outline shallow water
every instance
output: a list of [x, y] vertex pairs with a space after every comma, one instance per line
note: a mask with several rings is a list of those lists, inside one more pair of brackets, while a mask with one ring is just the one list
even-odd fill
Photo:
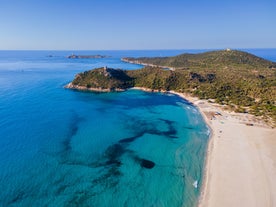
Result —
[[[134, 69], [142, 67], [125, 63], [119, 61], [122, 56], [148, 56], [175, 55], [184, 51], [83, 51], [82, 54], [95, 54], [112, 55], [109, 59], [70, 60], [64, 57], [71, 54], [66, 51], [0, 51], [0, 191], [0, 206], [95, 206], [99, 207], [112, 206], [194, 206], [199, 195], [202, 178], [202, 173], [204, 158], [209, 132], [200, 114], [194, 106], [177, 96], [172, 94], [150, 93], [135, 90], [119, 93], [92, 93], [71, 91], [62, 87], [71, 81], [76, 73], [96, 67], [106, 66], [117, 68]], [[198, 188], [193, 187], [194, 181], [198, 181]]]

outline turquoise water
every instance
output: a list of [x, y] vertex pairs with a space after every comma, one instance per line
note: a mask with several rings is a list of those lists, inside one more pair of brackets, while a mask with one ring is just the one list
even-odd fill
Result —
[[[175, 55], [184, 51], [78, 51], [83, 54], [96, 54], [111, 55], [111, 58], [103, 59], [73, 60], [65, 58], [71, 52], [65, 51], [0, 51], [0, 206], [54, 206], [95, 206], [100, 207], [119, 206], [194, 206], [199, 195], [203, 172], [204, 156], [207, 144], [209, 132], [201, 116], [195, 107], [179, 97], [171, 94], [149, 93], [135, 90], [119, 93], [92, 93], [71, 91], [63, 88], [65, 84], [71, 81], [76, 73], [96, 67], [108, 66], [113, 68], [136, 69], [142, 67], [121, 62], [120, 58], [126, 56], [152, 56]], [[198, 189], [193, 185], [196, 180], [198, 184]]]

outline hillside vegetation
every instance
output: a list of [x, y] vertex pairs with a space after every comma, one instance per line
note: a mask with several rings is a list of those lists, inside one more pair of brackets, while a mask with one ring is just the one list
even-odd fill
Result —
[[180, 92], [187, 92], [202, 99], [213, 99], [218, 103], [225, 104], [239, 112], [247, 112], [260, 116], [269, 117], [276, 121], [276, 64], [272, 62], [241, 51], [217, 51], [198, 54], [185, 54], [173, 57], [161, 58], [125, 58], [124, 61], [139, 61], [147, 64], [165, 66], [178, 68], [174, 70], [167, 70], [157, 67], [146, 67], [142, 69], [129, 71], [101, 68], [85, 72], [77, 75], [72, 84], [78, 86], [84, 86], [88, 88], [104, 88], [113, 89], [117, 88], [126, 89], [130, 87], [144, 87], [156, 90], [172, 90]]
[[123, 61], [129, 62], [133, 62], [146, 64], [150, 64], [158, 66], [162, 66], [179, 69], [188, 68], [197, 68], [226, 67], [233, 66], [231, 67], [242, 66], [248, 68], [276, 68], [276, 63], [269, 61], [246, 52], [235, 50], [220, 50], [218, 51], [213, 51], [196, 54], [182, 54], [177, 56], [171, 57], [158, 57], [150, 58], [146, 57], [138, 58], [123, 58]]
[[110, 89], [110, 91], [117, 89], [126, 89], [133, 86], [133, 78], [128, 76], [128, 74], [124, 70], [108, 68], [100, 68], [96, 69], [77, 74], [75, 78], [72, 82], [72, 87], [81, 86], [85, 87], [88, 89], [92, 88], [101, 90], [102, 89]]

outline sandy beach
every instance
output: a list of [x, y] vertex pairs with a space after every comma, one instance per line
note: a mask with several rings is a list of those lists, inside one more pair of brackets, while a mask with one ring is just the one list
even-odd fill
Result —
[[209, 143], [206, 162], [204, 182], [201, 195], [199, 202], [199, 207], [231, 207], [235, 206], [250, 207], [269, 207], [276, 206], [276, 130], [257, 120], [254, 116], [247, 114], [242, 114], [225, 111], [220, 105], [209, 102], [205, 100], [199, 100], [184, 94], [175, 93], [190, 101], [198, 107], [212, 131], [212, 136]]
[[[209, 142], [206, 157], [204, 183], [201, 190], [201, 194], [198, 205], [200, 207], [232, 207], [236, 206], [247, 207], [272, 207], [276, 205], [276, 129], [269, 126], [261, 120], [252, 115], [226, 111], [221, 105], [210, 102], [206, 100], [200, 100], [187, 94], [170, 91], [170, 93], [176, 94], [189, 101], [198, 107], [212, 133]], [[133, 89], [148, 91], [153, 90], [137, 87]]]
[[[221, 105], [205, 100], [200, 100], [187, 94], [170, 91], [168, 93], [176, 94], [194, 104], [199, 109], [211, 131], [211, 136], [208, 145], [206, 156], [204, 179], [198, 204], [199, 207], [232, 207], [236, 206], [249, 207], [272, 207], [276, 205], [276, 129], [269, 126], [260, 119], [250, 114], [230, 112], [224, 109]], [[164, 91], [154, 90], [141, 87], [134, 87], [133, 89], [141, 90], [149, 92], [168, 92]]]

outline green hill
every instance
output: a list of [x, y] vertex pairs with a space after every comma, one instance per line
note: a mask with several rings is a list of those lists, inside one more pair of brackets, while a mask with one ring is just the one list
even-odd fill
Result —
[[[197, 55], [186, 54], [168, 58], [139, 58], [139, 60], [148, 60], [148, 64], [157, 64], [157, 60], [165, 62], [160, 66], [172, 66], [178, 64], [180, 68], [173, 70], [165, 70], [159, 67], [146, 67], [142, 69], [125, 71], [126, 70], [118, 70], [107, 68], [100, 68], [78, 74], [71, 84], [71, 88], [91, 89], [112, 91], [120, 89], [126, 89], [132, 87], [143, 87], [158, 90], [171, 90], [189, 93], [202, 99], [213, 99], [218, 103], [225, 104], [239, 112], [245, 112], [268, 117], [272, 117], [276, 122], [276, 74], [275, 63], [268, 61], [245, 52], [235, 51], [217, 51], [213, 52], [202, 53]], [[138, 59], [127, 59], [130, 61]], [[177, 62], [173, 61], [180, 60]]]
[[159, 57], [149, 58], [145, 57], [139, 58], [124, 58], [121, 60], [128, 62], [134, 62], [144, 64], [150, 64], [154, 65], [175, 68], [204, 68], [219, 67], [217, 68], [236, 66], [250, 68], [276, 68], [276, 63], [269, 61], [246, 52], [235, 50], [221, 50], [217, 51], [213, 51], [196, 54], [182, 54], [177, 56], [171, 57]]
[[100, 68], [92, 70], [77, 74], [75, 78], [72, 82], [70, 88], [84, 87], [88, 89], [98, 90], [102, 90], [106, 89], [111, 91], [115, 90], [126, 89], [133, 86], [133, 78], [129, 77], [125, 71], [119, 69], [105, 68]]

